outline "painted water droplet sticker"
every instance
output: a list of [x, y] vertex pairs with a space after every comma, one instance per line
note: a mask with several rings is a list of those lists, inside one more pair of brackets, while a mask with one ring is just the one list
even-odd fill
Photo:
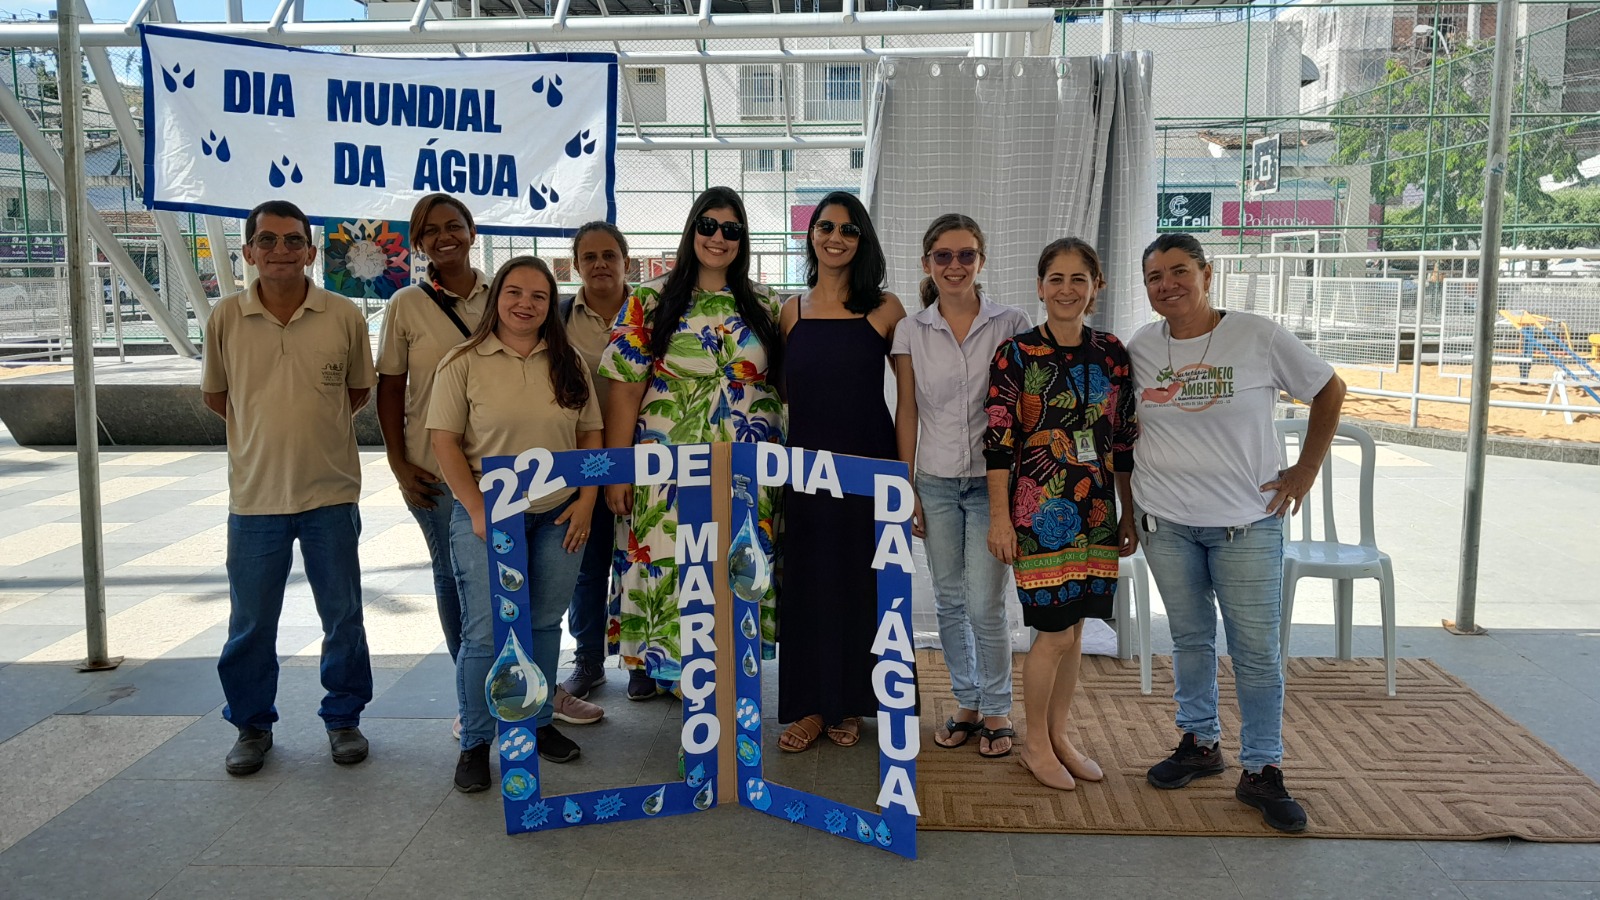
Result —
[[754, 766], [760, 762], [761, 750], [759, 746], [751, 737], [742, 734], [737, 737], [737, 755], [741, 763], [748, 766]]
[[648, 796], [642, 803], [642, 811], [649, 816], [655, 816], [661, 811], [664, 805], [665, 793], [665, 785]]
[[544, 704], [548, 695], [548, 684], [541, 670], [528, 658], [515, 633], [510, 632], [486, 679], [485, 691], [490, 713], [497, 719], [508, 722], [522, 721], [534, 716]]
[[578, 803], [569, 798], [565, 800], [563, 811], [563, 819], [570, 824], [574, 824], [578, 823], [582, 820], [583, 814], [582, 810]]
[[740, 622], [740, 628], [743, 635], [747, 638], [754, 639], [759, 635], [759, 628], [752, 610], [747, 610]]
[[513, 600], [503, 595], [495, 594], [495, 599], [497, 603], [498, 615], [501, 621], [509, 623], [514, 621], [519, 617], [519, 612], [518, 608]]
[[525, 769], [519, 767], [507, 770], [504, 774], [502, 780], [502, 791], [505, 796], [513, 800], [524, 800], [534, 795], [537, 788], [537, 779]]
[[524, 582], [522, 573], [501, 563], [497, 563], [499, 581], [503, 589], [514, 592], [521, 588]]
[[747, 780], [745, 786], [747, 798], [753, 807], [762, 811], [768, 810], [772, 802], [772, 797], [765, 782], [759, 778], [752, 778]]
[[892, 833], [886, 822], [881, 821], [873, 833], [878, 844], [886, 848], [890, 846], [892, 842]]
[[713, 804], [714, 800], [713, 783], [708, 781], [695, 795], [693, 799], [693, 805], [700, 810], [705, 810], [710, 808]]
[[686, 781], [689, 787], [698, 787], [705, 781], [706, 777], [705, 769], [703, 764], [698, 764], [687, 774]]
[[507, 533], [499, 529], [493, 529], [491, 533], [492, 543], [494, 550], [499, 553], [504, 554], [511, 552], [515, 545], [513, 540]]
[[864, 843], [873, 843], [873, 833], [870, 825], [858, 814], [856, 816], [856, 832], [858, 840]]
[[753, 515], [747, 511], [744, 523], [731, 543], [729, 551], [729, 570], [730, 588], [737, 597], [747, 601], [758, 601], [764, 597], [771, 583], [769, 563], [760, 543]]
[[742, 669], [746, 675], [753, 676], [759, 674], [759, 663], [751, 650], [747, 648], [741, 660]]
[[750, 697], [739, 697], [736, 706], [736, 720], [739, 726], [746, 730], [754, 731], [760, 725], [760, 708]]

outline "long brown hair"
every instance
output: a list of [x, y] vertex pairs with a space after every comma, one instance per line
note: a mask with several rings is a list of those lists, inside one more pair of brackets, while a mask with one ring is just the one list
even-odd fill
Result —
[[498, 299], [509, 273], [519, 268], [530, 267], [536, 269], [548, 281], [550, 292], [547, 312], [538, 336], [545, 344], [548, 355], [551, 389], [559, 406], [580, 411], [588, 401], [589, 389], [581, 359], [571, 344], [559, 313], [560, 300], [554, 273], [544, 261], [531, 255], [512, 257], [497, 270], [490, 287], [488, 304], [483, 317], [470, 337], [447, 355], [446, 363], [482, 344], [497, 328], [501, 321], [498, 308]]
[[[973, 235], [977, 243], [980, 256], [986, 257], [986, 239], [981, 229], [975, 221], [966, 215], [955, 213], [947, 213], [936, 218], [930, 225], [924, 235], [922, 243], [923, 258], [926, 258], [932, 251], [933, 244], [944, 234], [954, 231], [967, 231]], [[938, 289], [930, 275], [926, 275], [920, 280], [919, 293], [923, 307], [928, 307], [938, 300]], [[981, 284], [974, 283], [974, 288], [978, 291], [982, 290]]]

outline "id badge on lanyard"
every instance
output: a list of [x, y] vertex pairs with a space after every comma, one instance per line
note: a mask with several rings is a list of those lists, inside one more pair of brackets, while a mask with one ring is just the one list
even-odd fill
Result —
[[1076, 447], [1076, 455], [1079, 462], [1087, 463], [1097, 461], [1094, 438], [1092, 430], [1086, 428], [1075, 432], [1073, 436]]

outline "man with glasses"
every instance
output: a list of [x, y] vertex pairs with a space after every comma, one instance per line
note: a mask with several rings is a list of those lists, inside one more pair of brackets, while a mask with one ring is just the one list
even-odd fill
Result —
[[225, 762], [230, 775], [250, 775], [261, 768], [272, 741], [278, 671], [276, 637], [295, 540], [299, 540], [306, 575], [324, 631], [320, 680], [326, 692], [320, 709], [336, 764], [354, 764], [366, 759], [369, 744], [358, 728], [360, 713], [372, 697], [372, 677], [362, 611], [358, 546], [361, 472], [352, 417], [365, 404], [376, 381], [366, 323], [354, 303], [312, 284], [304, 272], [315, 258], [309, 219], [288, 201], [269, 201], [253, 209], [245, 222], [243, 254], [259, 276], [246, 290], [218, 301], [204, 329], [202, 392], [207, 407], [226, 420], [230, 488], [227, 555], [231, 608], [228, 639], [217, 663], [226, 701], [223, 715], [240, 733]]

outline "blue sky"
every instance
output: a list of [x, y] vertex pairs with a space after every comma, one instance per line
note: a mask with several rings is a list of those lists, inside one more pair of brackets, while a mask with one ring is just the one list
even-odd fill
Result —
[[[306, 18], [316, 20], [344, 20], [365, 18], [364, 6], [354, 0], [306, 0]], [[222, 21], [226, 19], [226, 0], [176, 0], [179, 17], [186, 21]], [[126, 20], [137, 6], [139, 0], [87, 0], [90, 11], [97, 21]], [[47, 15], [56, 5], [48, 0], [0, 0], [0, 16], [26, 18]], [[243, 0], [246, 20], [265, 21], [270, 18], [277, 4], [274, 0]]]

